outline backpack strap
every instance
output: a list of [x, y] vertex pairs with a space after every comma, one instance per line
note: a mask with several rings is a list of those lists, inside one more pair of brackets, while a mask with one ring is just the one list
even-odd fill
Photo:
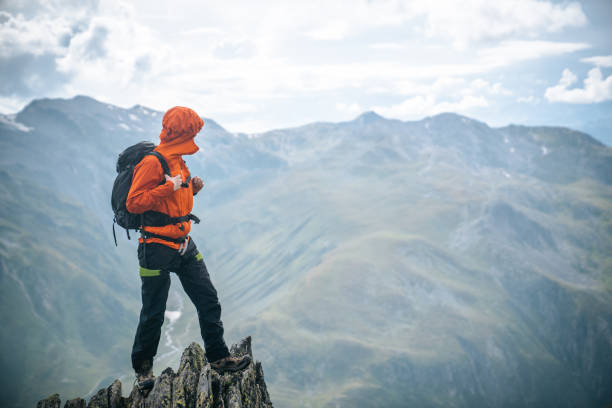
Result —
[[169, 176], [171, 176], [170, 170], [168, 165], [164, 157], [158, 152], [154, 150], [148, 153], [147, 154], [147, 155], [151, 155], [156, 156], [159, 161], [165, 174]]

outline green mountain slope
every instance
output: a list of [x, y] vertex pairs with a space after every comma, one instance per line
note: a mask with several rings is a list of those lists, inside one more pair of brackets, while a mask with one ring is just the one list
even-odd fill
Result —
[[[210, 119], [197, 140], [202, 150], [186, 160], [193, 174], [203, 177], [207, 186], [197, 198], [194, 212], [204, 219], [192, 232], [221, 297], [228, 342], [253, 334], [257, 356], [261, 356], [272, 398], [280, 406], [600, 406], [612, 401], [612, 150], [587, 135], [567, 129], [513, 126], [497, 129], [451, 113], [412, 122], [385, 119], [371, 112], [345, 123], [318, 123], [251, 136], [228, 133]], [[6, 330], [1, 344], [20, 350], [1, 364], [15, 370], [29, 356], [23, 379], [3, 384], [33, 391], [39, 378], [49, 378], [53, 390], [69, 396], [74, 383], [60, 382], [79, 360], [87, 362], [77, 379], [89, 389], [105, 376], [129, 375], [129, 351], [139, 305], [134, 244], [120, 237], [120, 248], [113, 248], [108, 203], [117, 152], [140, 139], [156, 140], [161, 114], [139, 106], [124, 110], [82, 96], [71, 100], [36, 100], [14, 118], [0, 120], [0, 169], [11, 173], [3, 183], [2, 283]], [[156, 368], [173, 365], [182, 349], [200, 336], [196, 314], [175, 280], [167, 308], [173, 312], [166, 321]], [[12, 248], [14, 241], [37, 252], [48, 269], [35, 269], [32, 255]], [[111, 328], [112, 338], [103, 334], [87, 337], [93, 328]], [[23, 347], [22, 338], [30, 338], [34, 345]], [[23, 397], [33, 402], [45, 393]], [[21, 169], [18, 179], [11, 171]]]
[[[571, 194], [579, 185], [552, 187], [554, 200], [548, 201], [538, 182], [533, 190], [503, 177], [484, 180], [454, 173], [443, 184], [428, 179], [404, 178], [395, 182], [409, 184], [411, 188], [393, 190], [393, 184], [372, 180], [343, 186], [333, 201], [338, 223], [348, 231], [338, 238], [329, 233], [319, 237], [334, 247], [315, 268], [309, 269], [290, 293], [239, 329], [265, 339], [261, 347], [266, 351], [274, 369], [268, 375], [279, 400], [288, 405], [405, 406], [409, 401], [418, 406], [595, 406], [611, 397], [604, 390], [609, 389], [611, 300], [609, 288], [611, 248], [609, 186], [599, 184], [593, 201]], [[543, 213], [525, 205], [520, 195], [539, 200], [540, 206], [561, 208]], [[444, 180], [444, 174], [435, 174], [435, 180]], [[325, 214], [326, 204], [317, 208]], [[279, 215], [289, 208], [278, 208]]]
[[[346, 124], [323, 124], [262, 135], [256, 142], [286, 160], [290, 165], [275, 181], [245, 193], [230, 206], [213, 207], [219, 222], [209, 227], [212, 237], [242, 237], [234, 231], [247, 229], [244, 240], [235, 239], [234, 251], [216, 267], [237, 277], [221, 292], [240, 300], [247, 292], [234, 290], [244, 276], [259, 273], [258, 287], [274, 286], [278, 275], [291, 282], [289, 290], [251, 318], [231, 326], [240, 334], [255, 333], [268, 359], [270, 381], [277, 400], [288, 406], [405, 406], [409, 401], [418, 406], [596, 406], [609, 399], [612, 335], [610, 306], [612, 191], [609, 178], [611, 151], [587, 136], [563, 129], [507, 128], [496, 130], [455, 115], [443, 115], [418, 124], [390, 121], [370, 115]], [[291, 255], [292, 263], [280, 263], [289, 248], [300, 249]], [[256, 269], [266, 262], [270, 269]]]
[[1, 170], [0, 175], [0, 224], [2, 232], [0, 242], [0, 319], [5, 323], [0, 339], [4, 351], [1, 358], [2, 371], [3, 406], [32, 405], [32, 400], [41, 394], [50, 393], [60, 384], [68, 395], [76, 395], [91, 387], [91, 379], [103, 373], [121, 373], [129, 367], [118, 352], [130, 346], [129, 332], [136, 322], [138, 310], [138, 290], [135, 279], [128, 279], [128, 275], [116, 273], [122, 266], [109, 242], [103, 239], [89, 211], [52, 191]]

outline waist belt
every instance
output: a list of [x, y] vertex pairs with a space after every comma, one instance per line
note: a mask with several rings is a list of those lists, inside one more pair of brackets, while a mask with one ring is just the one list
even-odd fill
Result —
[[180, 244], [185, 242], [186, 240], [186, 236], [179, 238], [172, 238], [144, 231], [143, 230], [141, 235], [144, 240], [151, 238], [156, 238], [175, 243]]
[[[197, 225], [201, 220], [195, 215], [190, 213], [184, 216], [176, 217], [171, 217], [164, 213], [153, 211], [148, 211], [142, 214], [141, 221], [142, 226], [141, 235], [144, 240], [151, 238], [156, 238], [180, 244], [185, 242], [186, 237], [174, 238], [152, 233], [144, 230], [144, 226], [158, 227], [185, 222], [193, 220]], [[179, 228], [184, 229], [182, 225]]]
[[143, 219], [141, 219], [142, 226], [160, 227], [172, 224], [177, 224], [179, 223], [193, 220], [197, 225], [200, 221], [199, 217], [191, 213], [184, 216], [176, 217], [171, 217], [164, 213], [153, 211], [148, 211], [143, 214]]

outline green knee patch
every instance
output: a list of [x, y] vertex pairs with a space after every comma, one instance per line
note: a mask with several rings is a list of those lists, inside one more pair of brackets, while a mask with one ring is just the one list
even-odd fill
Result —
[[160, 271], [162, 270], [155, 270], [149, 269], [142, 267], [140, 267], [139, 272], [140, 276], [143, 277], [149, 277], [160, 276]]
[[199, 261], [203, 260], [203, 257], [201, 253], [199, 251], [195, 256], [196, 260]]

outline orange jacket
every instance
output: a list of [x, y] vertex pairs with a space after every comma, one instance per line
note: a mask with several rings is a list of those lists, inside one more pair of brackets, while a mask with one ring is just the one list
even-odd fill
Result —
[[[193, 186], [190, 181], [187, 188], [182, 187], [175, 191], [171, 181], [166, 181], [163, 185], [159, 184], [165, 177], [161, 164], [156, 157], [149, 155], [134, 167], [132, 183], [126, 202], [127, 211], [137, 214], [152, 210], [167, 214], [171, 217], [178, 217], [187, 215], [192, 211], [193, 203]], [[194, 141], [194, 137], [204, 124], [203, 120], [191, 109], [182, 107], [174, 107], [165, 114], [162, 122], [163, 128], [160, 135], [161, 143], [154, 149], [166, 159], [172, 177], [180, 174], [184, 182], [190, 175], [189, 171], [181, 156], [196, 153], [199, 149]], [[145, 231], [175, 239], [188, 236], [191, 226], [190, 220], [185, 222], [158, 227], [145, 226]], [[179, 244], [158, 238], [147, 238], [146, 243], [160, 243], [175, 249], [179, 249]], [[144, 242], [141, 237], [139, 241]]]

